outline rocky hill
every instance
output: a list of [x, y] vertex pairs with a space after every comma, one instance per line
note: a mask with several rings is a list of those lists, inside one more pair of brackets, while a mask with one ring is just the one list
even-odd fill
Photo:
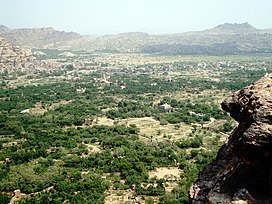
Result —
[[231, 96], [222, 102], [222, 108], [230, 113], [230, 114], [239, 124], [233, 131], [226, 142], [221, 148], [218, 153], [216, 160], [204, 168], [198, 179], [193, 185], [190, 190], [190, 198], [192, 202], [197, 204], [210, 203], [210, 204], [221, 203], [227, 204], [232, 203], [258, 203], [267, 204], [272, 203], [272, 141], [271, 137], [272, 125], [272, 73], [249, 86], [241, 90], [236, 92]]
[[255, 28], [248, 23], [238, 24], [228, 24], [217, 25], [215, 28], [202, 31], [184, 33], [158, 36], [154, 36], [162, 40], [157, 42], [157, 43], [149, 45], [144, 45], [142, 48], [142, 52], [152, 53], [169, 54], [210, 54], [214, 55], [227, 54], [255, 53], [272, 53], [272, 48], [271, 44], [272, 42], [272, 32], [268, 29], [261, 30]]
[[232, 23], [227, 23], [219, 25], [212, 29], [209, 29], [204, 31], [205, 33], [222, 34], [239, 34], [254, 33], [258, 33], [263, 31], [261, 30], [259, 30], [254, 27], [248, 23], [246, 22], [247, 23], [236, 24], [238, 23], [230, 24]]
[[53, 48], [57, 48], [63, 44], [61, 43], [67, 43], [71, 41], [76, 40], [83, 38], [84, 37], [74, 32], [70, 32], [58, 31], [52, 28], [36, 28], [30, 29], [32, 28], [16, 29], [9, 29], [6, 27], [2, 25], [1, 27], [0, 25], [0, 36], [4, 37], [10, 42], [17, 45], [26, 47], [31, 48], [45, 48], [49, 47]]
[[272, 53], [272, 29], [257, 29], [248, 23], [236, 24], [231, 24], [227, 23], [215, 27], [215, 28], [202, 31], [181, 33], [179, 34], [155, 35], [150, 35], [146, 33], [141, 33], [137, 32], [131, 33], [124, 33], [116, 35], [95, 36], [82, 36], [76, 33], [71, 32], [57, 31], [52, 28], [28, 29], [9, 29], [4, 26], [0, 27], [0, 34], [15, 44], [32, 48], [46, 48], [63, 49], [78, 50], [93, 51], [114, 52], [133, 53], [131, 52], [158, 54], [209, 54], [216, 55], [225, 54]]
[[8, 29], [6, 26], [2, 25], [0, 25], [0, 29]]
[[32, 65], [33, 67], [33, 62], [35, 59], [32, 55], [31, 51], [27, 49], [23, 49], [18, 46], [13, 45], [8, 42], [4, 38], [0, 36], [0, 72], [3, 73], [7, 72], [6, 73], [20, 69], [20, 70], [25, 69], [29, 69]]

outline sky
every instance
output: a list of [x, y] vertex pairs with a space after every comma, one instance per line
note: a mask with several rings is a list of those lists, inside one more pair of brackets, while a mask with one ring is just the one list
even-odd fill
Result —
[[100, 35], [121, 33], [126, 32], [144, 32], [152, 34], [179, 33], [189, 31], [197, 31], [212, 28], [220, 24], [227, 23], [241, 23], [248, 22], [255, 27], [260, 29], [265, 28], [272, 28], [272, 0], [0, 0], [0, 24], [4, 25], [11, 29], [18, 28], [31, 28], [52, 27], [55, 29], [68, 32], [73, 31], [82, 34], [96, 34]]

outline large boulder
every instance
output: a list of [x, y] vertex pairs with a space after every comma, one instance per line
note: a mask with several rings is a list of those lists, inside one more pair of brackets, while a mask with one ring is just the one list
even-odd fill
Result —
[[196, 182], [191, 187], [189, 194], [190, 199], [192, 203], [226, 203], [272, 203], [272, 122], [272, 74], [268, 74], [258, 81], [236, 92], [231, 96], [223, 101], [221, 105], [224, 110], [228, 112], [239, 124], [233, 131], [224, 145], [220, 149], [216, 158], [213, 162], [204, 168]]

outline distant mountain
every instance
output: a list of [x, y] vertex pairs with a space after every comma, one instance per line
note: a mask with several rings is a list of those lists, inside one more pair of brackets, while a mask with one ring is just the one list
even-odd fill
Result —
[[143, 52], [165, 54], [207, 54], [216, 55], [225, 54], [268, 53], [272, 53], [272, 29], [257, 29], [248, 23], [236, 24], [225, 23], [208, 30], [166, 35], [154, 37], [161, 39], [160, 43], [144, 45], [141, 50]]
[[2, 25], [0, 25], [0, 29], [8, 29], [6, 26]]
[[61, 43], [66, 42], [77, 39], [81, 38], [83, 37], [79, 34], [72, 32], [67, 32], [54, 30], [53, 28], [34, 28], [12, 29], [8, 29], [8, 28], [4, 26], [0, 26], [0, 28], [6, 28], [4, 29], [0, 29], [0, 35], [4, 37], [9, 41], [14, 44], [30, 48], [39, 48], [51, 46], [56, 46]]
[[245, 23], [240, 24], [234, 23], [236, 24], [227, 23], [219, 25], [212, 29], [206, 30], [207, 33], [222, 34], [244, 34], [253, 33], [257, 33], [260, 31], [248, 23], [247, 22]]
[[141, 46], [143, 46], [147, 44], [150, 44], [150, 41], [152, 41], [153, 37], [146, 33], [136, 32], [130, 32], [128, 33], [123, 33], [115, 35], [107, 35], [99, 37], [93, 38], [89, 38], [87, 42], [85, 41], [81, 42], [79, 47], [77, 48], [83, 47], [85, 50], [90, 51], [114, 52], [130, 52], [128, 53], [137, 52], [141, 52]]
[[210, 55], [227, 54], [254, 53], [272, 53], [272, 29], [257, 29], [248, 23], [236, 24], [224, 23], [213, 28], [202, 31], [188, 32], [175, 34], [155, 35], [150, 35], [146, 33], [137, 32], [123, 33], [115, 35], [95, 36], [84, 36], [71, 32], [58, 31], [51, 28], [29, 29], [0, 29], [0, 34], [13, 43], [32, 48], [52, 48], [59, 49], [82, 50], [90, 51], [113, 52], [119, 52], [128, 53], [135, 52], [140, 53], [163, 54], [212, 54]]
[[268, 33], [272, 33], [272, 29], [264, 29], [261, 31]]

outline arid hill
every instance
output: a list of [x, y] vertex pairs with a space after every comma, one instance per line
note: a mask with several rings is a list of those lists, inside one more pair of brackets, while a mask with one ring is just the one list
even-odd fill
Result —
[[70, 32], [58, 31], [52, 28], [34, 28], [12, 29], [8, 29], [8, 28], [4, 26], [0, 26], [0, 36], [2, 36], [8, 40], [10, 42], [17, 45], [22, 46], [29, 48], [45, 48], [49, 47], [53, 48], [57, 48], [62, 45], [63, 42], [67, 43], [70, 41], [83, 38], [84, 37], [74, 32]]
[[163, 54], [210, 54], [214, 55], [229, 54], [270, 53], [272, 52], [272, 33], [271, 29], [257, 29], [248, 23], [236, 24], [232, 24], [226, 23], [204, 31], [189, 32], [177, 34], [151, 35], [144, 33], [137, 32], [117, 34], [118, 35], [92, 36], [83, 36], [73, 32], [67, 32], [54, 30], [53, 28], [17, 29], [9, 29], [4, 26], [0, 26], [0, 35], [6, 38], [12, 43], [31, 48], [47, 48], [62, 49], [79, 50], [92, 51], [115, 52], [130, 53], [135, 52], [140, 53]]

